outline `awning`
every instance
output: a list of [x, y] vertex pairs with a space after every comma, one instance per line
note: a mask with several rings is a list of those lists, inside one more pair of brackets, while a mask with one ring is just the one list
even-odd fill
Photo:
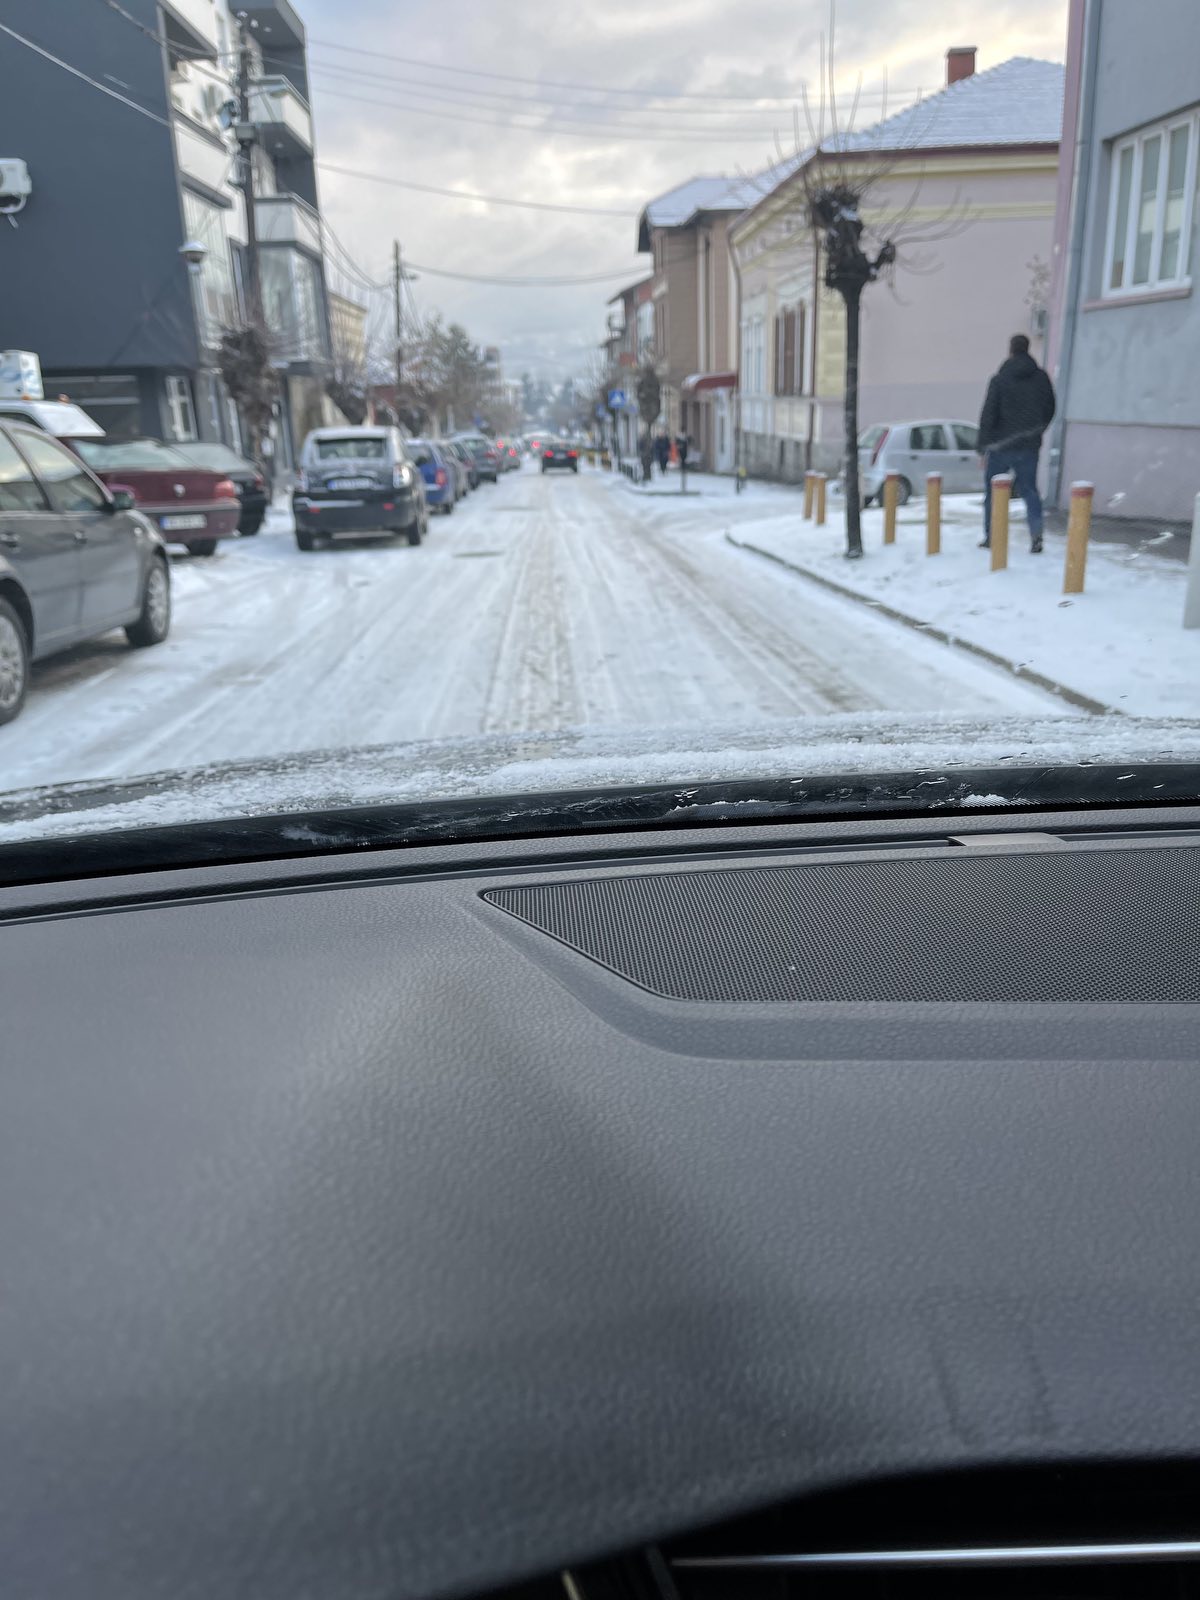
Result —
[[705, 392], [716, 390], [733, 390], [737, 384], [737, 372], [698, 373], [690, 375], [684, 381], [681, 387], [681, 394], [687, 398]]

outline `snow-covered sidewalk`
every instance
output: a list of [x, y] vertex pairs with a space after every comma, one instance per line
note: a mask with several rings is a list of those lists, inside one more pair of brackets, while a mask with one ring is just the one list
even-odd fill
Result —
[[1069, 597], [1062, 594], [1065, 539], [1047, 532], [1043, 555], [1030, 555], [1022, 508], [1014, 507], [1008, 570], [992, 573], [988, 552], [980, 548], [980, 500], [977, 494], [945, 498], [941, 555], [925, 555], [925, 504], [915, 501], [900, 511], [895, 545], [882, 544], [883, 513], [875, 507], [863, 514], [864, 559], [845, 561], [844, 510], [834, 499], [824, 528], [802, 520], [800, 495], [796, 496], [796, 519], [731, 517], [728, 538], [742, 547], [773, 558], [924, 627], [1003, 659], [1021, 672], [1040, 675], [1093, 702], [1133, 715], [1195, 716], [1200, 710], [1200, 632], [1181, 628], [1186, 570], [1121, 546], [1093, 545], [1089, 552], [1085, 593]]

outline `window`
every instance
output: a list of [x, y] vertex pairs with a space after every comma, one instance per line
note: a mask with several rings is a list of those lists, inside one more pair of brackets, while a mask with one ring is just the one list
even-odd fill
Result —
[[204, 244], [207, 251], [205, 259], [196, 270], [197, 295], [196, 304], [201, 336], [208, 345], [216, 347], [224, 329], [235, 323], [236, 311], [232, 263], [223, 210], [186, 188], [183, 192], [183, 211], [186, 234]]
[[44, 500], [27, 464], [6, 436], [0, 432], [0, 511], [19, 512], [42, 511], [46, 509]]
[[963, 451], [978, 452], [978, 430], [974, 426], [959, 424], [952, 424], [956, 449]]
[[39, 477], [54, 510], [65, 513], [75, 513], [98, 510], [106, 504], [106, 495], [74, 455], [49, 437], [28, 433], [21, 436], [21, 449]]
[[777, 396], [797, 396], [803, 394], [804, 307], [799, 306], [781, 313], [775, 320], [775, 378], [774, 391]]
[[387, 439], [382, 436], [321, 437], [315, 441], [315, 455], [318, 460], [387, 460]]
[[910, 449], [914, 451], [945, 451], [948, 447], [943, 428], [937, 424], [914, 425], [910, 434]]
[[1113, 148], [1108, 235], [1106, 244], [1103, 286], [1107, 296], [1185, 285], [1188, 281], [1188, 251], [1197, 181], [1197, 148], [1200, 143], [1200, 118], [1195, 111], [1120, 141]]
[[165, 379], [165, 389], [169, 418], [168, 430], [169, 437], [177, 441], [188, 441], [196, 439], [196, 425], [189, 381], [184, 377], [172, 375]]
[[51, 380], [56, 390], [67, 394], [102, 426], [108, 438], [132, 438], [142, 432], [140, 399], [137, 378], [131, 374], [75, 375], [55, 374]]

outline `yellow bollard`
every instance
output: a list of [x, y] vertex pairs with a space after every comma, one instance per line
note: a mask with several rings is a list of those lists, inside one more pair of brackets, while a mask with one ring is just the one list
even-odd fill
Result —
[[804, 473], [804, 493], [803, 520], [811, 520], [813, 513], [814, 489], [815, 474], [810, 470]]
[[927, 494], [926, 498], [927, 516], [926, 551], [927, 557], [941, 553], [941, 506], [942, 474], [935, 472], [927, 474]]
[[884, 519], [883, 543], [889, 545], [895, 543], [897, 509], [900, 477], [899, 473], [887, 472], [883, 492]]
[[1093, 505], [1094, 486], [1086, 481], [1071, 484], [1063, 594], [1083, 593], [1088, 544]]
[[1013, 473], [996, 475], [991, 481], [992, 504], [991, 525], [991, 568], [993, 572], [1006, 569], [1008, 557], [1009, 513], [1012, 486], [1014, 481]]
[[826, 485], [827, 479], [825, 474], [819, 472], [816, 476], [815, 491], [815, 524], [822, 527], [826, 520]]

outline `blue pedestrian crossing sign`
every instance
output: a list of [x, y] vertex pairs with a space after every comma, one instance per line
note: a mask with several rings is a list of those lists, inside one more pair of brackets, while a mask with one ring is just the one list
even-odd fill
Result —
[[608, 399], [608, 406], [611, 411], [619, 411], [624, 410], [627, 404], [627, 400], [626, 391], [619, 389], [614, 389], [609, 392]]

